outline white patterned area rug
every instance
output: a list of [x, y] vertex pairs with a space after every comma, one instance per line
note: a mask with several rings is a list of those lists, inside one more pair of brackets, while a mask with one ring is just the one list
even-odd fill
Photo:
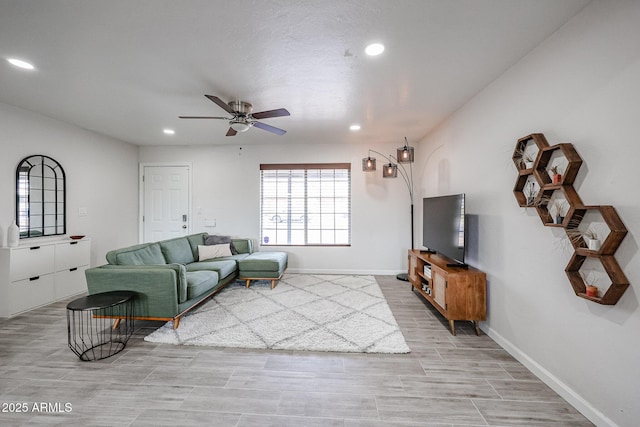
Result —
[[169, 322], [144, 338], [150, 342], [183, 345], [344, 352], [381, 353], [406, 353], [411, 352], [374, 277], [368, 276], [286, 274], [272, 291], [269, 281], [254, 281], [249, 289], [245, 288], [244, 281], [237, 281], [231, 284], [198, 310], [183, 317], [177, 330], [173, 330], [173, 322]]

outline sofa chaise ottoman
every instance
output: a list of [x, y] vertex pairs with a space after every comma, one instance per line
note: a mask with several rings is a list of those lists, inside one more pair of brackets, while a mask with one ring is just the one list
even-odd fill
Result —
[[257, 252], [248, 257], [238, 260], [239, 272], [239, 278], [246, 281], [246, 287], [249, 288], [251, 280], [271, 280], [271, 290], [276, 286], [277, 281], [281, 278], [287, 266], [288, 258], [287, 253], [281, 252]]
[[208, 236], [207, 232], [156, 242], [141, 244], [111, 251], [106, 254], [108, 264], [85, 270], [89, 294], [118, 290], [134, 291], [138, 294], [134, 306], [135, 319], [173, 321], [175, 330], [179, 327], [180, 318], [188, 312], [196, 308], [237, 278], [240, 270], [239, 261], [254, 259], [254, 263], [250, 262], [244, 266], [250, 270], [242, 272], [244, 278], [256, 278], [254, 274], [260, 274], [275, 280], [279, 279], [287, 265], [287, 253], [280, 252], [277, 272], [272, 271], [275, 267], [269, 263], [269, 256], [265, 260], [262, 252], [253, 252], [253, 242], [249, 239], [229, 239], [237, 253], [208, 259], [203, 258], [199, 252], [199, 247], [205, 254], [205, 241]]

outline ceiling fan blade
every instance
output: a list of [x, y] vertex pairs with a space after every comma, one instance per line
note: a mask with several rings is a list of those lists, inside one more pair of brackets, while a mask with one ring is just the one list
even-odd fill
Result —
[[217, 119], [230, 120], [230, 118], [226, 117], [220, 117], [202, 116], [179, 116], [179, 118], [184, 119]]
[[226, 132], [226, 136], [234, 136], [238, 133], [234, 129], [230, 127], [227, 133]]
[[252, 114], [252, 117], [256, 119], [261, 119], [275, 117], [290, 116], [290, 113], [285, 108], [282, 108], [278, 109], [266, 111], [255, 113]]
[[255, 121], [257, 122], [253, 122], [253, 126], [257, 127], [261, 129], [265, 130], [278, 135], [283, 135], [287, 132], [285, 130], [275, 127], [259, 122]]
[[229, 105], [216, 96], [210, 95], [206, 95], [205, 93], [205, 97], [206, 97], [215, 103], [230, 114], [234, 116], [234, 113], [229, 106]]

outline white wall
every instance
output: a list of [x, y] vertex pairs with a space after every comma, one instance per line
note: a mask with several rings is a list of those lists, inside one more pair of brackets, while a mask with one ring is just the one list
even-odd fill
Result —
[[[475, 244], [468, 262], [488, 273], [488, 320], [481, 327], [598, 425], [637, 426], [640, 419], [640, 362], [640, 312], [638, 298], [640, 282], [640, 257], [638, 250], [640, 227], [640, 204], [638, 200], [640, 145], [638, 137], [640, 86], [640, 1], [594, 1], [572, 20], [487, 88], [418, 145], [421, 197], [458, 192], [467, 193], [467, 209], [477, 221]], [[607, 204], [615, 207], [629, 231], [616, 256], [631, 285], [616, 306], [602, 306], [575, 296], [564, 270], [572, 253], [562, 230], [545, 227], [533, 210], [518, 207], [512, 191], [517, 175], [511, 158], [517, 139], [534, 132], [543, 132], [551, 143], [572, 142], [585, 161], [578, 176], [576, 188], [585, 204]]]
[[[137, 185], [137, 147], [42, 116], [4, 104], [0, 103], [0, 145], [2, 153], [0, 160], [0, 193], [3, 201], [0, 205], [0, 224], [6, 245], [6, 230], [15, 217], [15, 171], [18, 164], [25, 157], [36, 154], [48, 155], [58, 161], [66, 172], [67, 235], [82, 234], [92, 237], [91, 266], [105, 264], [105, 253], [111, 249], [137, 243], [137, 228], [138, 196]], [[79, 217], [77, 210], [81, 207], [87, 208], [88, 216]]]
[[[402, 145], [401, 140], [398, 144], [368, 146], [343, 144], [311, 145], [287, 137], [284, 143], [242, 146], [239, 138], [224, 146], [157, 147], [140, 147], [140, 161], [144, 163], [165, 162], [193, 162], [193, 206], [194, 220], [191, 232], [205, 231], [211, 234], [223, 234], [259, 240], [259, 163], [299, 163], [350, 162], [352, 166], [352, 245], [348, 247], [261, 247], [260, 250], [286, 250], [289, 254], [289, 272], [393, 274], [406, 270], [407, 249], [410, 245], [410, 210], [409, 193], [402, 179], [382, 179], [380, 169], [374, 173], [361, 172], [361, 159], [367, 156], [368, 148], [394, 155], [397, 147]], [[204, 219], [216, 219], [216, 228], [208, 228], [204, 226]], [[379, 165], [384, 162], [377, 155]]]

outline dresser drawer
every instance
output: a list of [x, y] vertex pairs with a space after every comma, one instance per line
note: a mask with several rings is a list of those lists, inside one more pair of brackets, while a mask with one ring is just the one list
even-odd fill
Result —
[[84, 292], [87, 292], [87, 288], [85, 274], [86, 266], [82, 267], [74, 268], [62, 271], [58, 271], [55, 275], [55, 299], [59, 300], [66, 297]]
[[55, 246], [50, 244], [41, 246], [37, 245], [16, 249], [12, 251], [10, 265], [10, 281], [12, 282], [46, 274], [54, 272]]
[[61, 271], [88, 265], [90, 261], [90, 245], [89, 241], [72, 241], [70, 242], [65, 242], [56, 244], [55, 265], [55, 271]]
[[46, 274], [48, 275], [36, 276], [29, 279], [15, 281], [10, 284], [11, 303], [10, 310], [12, 315], [40, 306], [50, 303], [54, 300], [54, 274]]

